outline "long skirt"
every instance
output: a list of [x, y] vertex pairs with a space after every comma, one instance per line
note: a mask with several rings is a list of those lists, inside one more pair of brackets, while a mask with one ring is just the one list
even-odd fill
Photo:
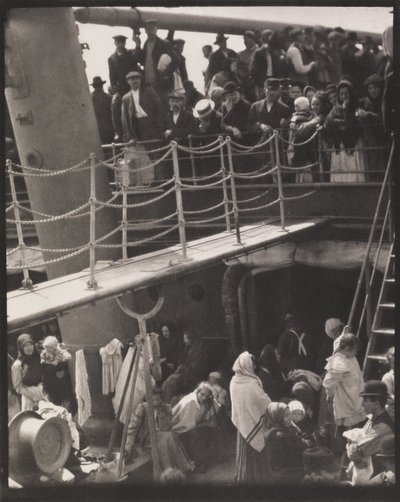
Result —
[[216, 437], [216, 432], [214, 428], [203, 426], [205, 427], [198, 427], [184, 433], [179, 436], [184, 446], [190, 457], [194, 461], [197, 472], [206, 472], [210, 462], [214, 455], [213, 445]]
[[176, 468], [184, 472], [192, 470], [193, 464], [190, 459], [189, 456], [177, 434], [172, 431], [157, 431], [157, 447], [162, 471], [168, 468]]
[[268, 479], [269, 470], [264, 452], [259, 452], [252, 448], [245, 440], [238, 430], [237, 435], [236, 458], [236, 466], [235, 481], [247, 483], [252, 482], [262, 482]]
[[362, 141], [360, 138], [354, 149], [345, 149], [342, 143], [340, 149], [341, 150], [332, 152], [331, 163], [331, 171], [330, 182], [347, 182], [349, 183], [360, 182], [365, 182], [365, 174], [364, 157], [360, 149], [362, 146]]

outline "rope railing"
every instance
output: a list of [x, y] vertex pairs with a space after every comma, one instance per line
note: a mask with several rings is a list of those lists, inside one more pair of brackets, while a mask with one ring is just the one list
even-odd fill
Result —
[[[224, 219], [227, 230], [231, 231], [231, 222], [235, 224], [236, 244], [242, 245], [240, 231], [240, 216], [246, 221], [248, 213], [260, 211], [279, 204], [281, 228], [285, 230], [285, 203], [312, 196], [320, 187], [303, 194], [289, 197], [284, 195], [282, 173], [289, 171], [301, 171], [321, 165], [321, 160], [302, 166], [287, 166], [281, 160], [282, 155], [286, 158], [284, 143], [296, 147], [308, 144], [317, 136], [319, 130], [301, 144], [286, 140], [280, 131], [275, 130], [267, 139], [264, 134], [256, 144], [250, 146], [236, 142], [228, 135], [220, 135], [206, 145], [193, 146], [193, 137], [189, 137], [189, 147], [173, 141], [158, 148], [152, 148], [153, 142], [124, 143], [107, 145], [113, 149], [113, 155], [105, 160], [98, 159], [93, 153], [86, 159], [71, 167], [59, 170], [41, 169], [7, 162], [8, 174], [12, 187], [12, 204], [5, 209], [6, 215], [14, 210], [14, 218], [6, 218], [6, 222], [17, 225], [18, 246], [8, 251], [7, 257], [19, 252], [21, 264], [6, 267], [10, 270], [22, 270], [24, 275], [23, 287], [32, 288], [32, 283], [28, 272], [29, 268], [45, 267], [89, 251], [89, 262], [90, 278], [88, 284], [89, 288], [97, 288], [95, 271], [97, 249], [113, 248], [122, 250], [122, 260], [128, 260], [127, 248], [176, 241], [170, 238], [163, 238], [178, 229], [183, 258], [187, 260], [186, 227], [204, 225]], [[45, 177], [84, 171], [90, 169], [90, 195], [87, 202], [76, 208], [58, 215], [47, 214], [24, 206], [18, 202], [18, 196], [13, 181], [15, 176], [26, 176]], [[76, 247], [46, 249], [25, 245], [22, 230], [24, 226], [48, 223], [90, 216], [90, 238], [88, 243]], [[132, 193], [129, 184], [129, 173], [137, 174], [160, 166], [164, 161], [173, 166], [173, 176], [166, 180], [158, 180], [154, 189], [162, 193], [141, 202], [128, 203], [128, 193]], [[238, 199], [236, 193], [236, 181], [257, 180], [272, 174], [272, 181], [278, 190], [278, 197], [273, 201], [253, 207], [242, 207], [265, 197], [272, 189], [244, 200]], [[156, 203], [175, 193], [176, 211], [163, 217], [148, 220], [128, 218], [128, 209], [142, 208]], [[184, 194], [193, 191], [214, 189], [221, 186], [223, 200], [214, 205], [194, 210], [184, 208]], [[119, 189], [106, 201], [96, 200], [96, 172], [98, 167], [105, 167], [114, 171], [116, 184]], [[105, 235], [96, 237], [96, 214], [105, 208], [121, 210], [122, 214], [119, 225]], [[257, 162], [262, 161], [262, 166], [252, 170], [235, 172], [233, 160], [244, 155], [253, 155]], [[201, 176], [196, 175], [195, 158], [200, 157], [205, 163], [211, 158], [219, 161], [219, 167], [215, 172]], [[63, 255], [51, 259], [27, 264], [26, 249]], [[133, 241], [127, 240], [127, 231], [146, 231], [169, 226], [162, 232]], [[180, 162], [190, 160], [191, 177], [181, 176]], [[224, 207], [222, 214], [201, 219], [195, 216], [210, 213]], [[106, 241], [118, 232], [122, 232], [122, 241], [118, 243]], [[21, 219], [20, 211], [34, 215], [32, 220]], [[149, 185], [134, 186], [135, 194], [139, 188], [144, 188], [149, 194]], [[138, 159], [147, 164], [136, 166], [129, 163]], [[171, 226], [165, 222], [177, 217], [177, 224]], [[161, 154], [160, 158], [149, 160], [149, 154]], [[137, 151], [136, 145], [142, 145], [143, 151]], [[319, 152], [335, 150], [319, 148]], [[132, 157], [127, 153], [132, 146]], [[244, 159], [238, 169], [243, 169]], [[115, 202], [121, 196], [122, 203]], [[271, 147], [261, 151], [267, 144]], [[115, 147], [123, 148], [119, 153]], [[208, 136], [201, 136], [202, 142]]]

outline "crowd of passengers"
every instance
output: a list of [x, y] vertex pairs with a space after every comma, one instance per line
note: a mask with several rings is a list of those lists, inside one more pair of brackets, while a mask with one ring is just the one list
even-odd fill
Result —
[[[195, 473], [204, 473], [214, 465], [226, 462], [236, 454], [236, 482], [372, 485], [393, 485], [395, 477], [394, 464], [394, 346], [386, 352], [387, 369], [379, 374], [380, 378], [364, 382], [357, 357], [359, 339], [337, 318], [329, 318], [325, 324], [325, 333], [316, 353], [314, 344], [296, 317], [288, 312], [283, 321], [277, 344], [266, 344], [257, 357], [246, 351], [215, 364], [210, 374], [210, 354], [206, 342], [192, 329], [185, 329], [182, 340], [171, 325], [163, 324], [158, 333], [150, 333], [146, 342], [137, 334], [135, 344], [149, 343], [153, 402], [158, 456], [165, 483], [190, 481]], [[53, 403], [76, 423], [75, 432], [80, 431], [73, 394], [67, 380], [69, 353], [54, 336], [47, 337], [39, 348], [29, 334], [21, 334], [17, 341], [18, 356], [11, 369], [13, 389], [9, 388], [9, 413], [14, 414], [21, 398], [22, 410], [44, 410]], [[140, 352], [130, 414], [128, 404], [120, 414], [120, 421], [127, 424], [127, 439], [125, 445], [125, 462], [134, 464], [142, 453], [152, 454], [148, 416], [149, 408], [145, 388], [144, 352]], [[134, 348], [130, 346], [120, 369], [113, 400], [116, 414], [121, 404], [121, 389], [125, 384]], [[116, 347], [115, 340], [106, 349], [111, 354]]]
[[[286, 165], [299, 168], [319, 161], [328, 181], [375, 181], [381, 178], [375, 173], [386, 164], [388, 143], [393, 126], [393, 110], [392, 27], [383, 32], [382, 47], [371, 36], [359, 37], [356, 32], [345, 32], [342, 28], [328, 29], [320, 27], [302, 29], [290, 26], [279, 32], [266, 29], [260, 33], [249, 30], [243, 34], [244, 50], [236, 52], [228, 47], [228, 37], [218, 33], [215, 41], [216, 51], [209, 45], [204, 46], [201, 58], [205, 57], [204, 86], [200, 93], [189, 78], [183, 53], [186, 40], [175, 38], [172, 30], [164, 40], [157, 36], [157, 20], [149, 20], [144, 24], [147, 38], [142, 48], [138, 32], [134, 30], [135, 49], [126, 49], [127, 36], [114, 35], [116, 50], [108, 59], [111, 96], [103, 90], [105, 81], [95, 76], [91, 84], [94, 88], [92, 95], [102, 143], [181, 139], [193, 135], [209, 135], [228, 134], [237, 142], [252, 144], [270, 135], [273, 130], [289, 130], [283, 136], [289, 144], [283, 160]], [[295, 174], [296, 181], [312, 181], [316, 167], [312, 166]], [[319, 158], [314, 142], [307, 142], [318, 129], [318, 144], [322, 152]]]

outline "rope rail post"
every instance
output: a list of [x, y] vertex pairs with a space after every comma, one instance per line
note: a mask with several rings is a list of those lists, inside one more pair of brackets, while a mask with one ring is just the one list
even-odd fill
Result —
[[183, 259], [187, 260], [187, 255], [186, 236], [184, 214], [183, 209], [182, 194], [182, 190], [179, 170], [179, 166], [177, 150], [177, 145], [176, 141], [171, 141], [172, 156], [173, 162], [174, 177], [175, 183], [175, 189], [176, 203], [178, 215], [179, 233], [182, 250]]
[[220, 144], [220, 157], [222, 176], [223, 198], [224, 203], [224, 207], [226, 226], [226, 230], [230, 232], [231, 230], [229, 211], [228, 194], [227, 190], [226, 175], [227, 174], [226, 170], [223, 147], [224, 139], [221, 135], [218, 137]]
[[22, 287], [26, 289], [33, 289], [33, 283], [30, 278], [28, 269], [26, 264], [25, 249], [25, 245], [23, 237], [22, 225], [20, 219], [20, 215], [17, 194], [15, 186], [14, 176], [12, 172], [12, 163], [9, 158], [6, 163], [9, 175], [10, 185], [13, 203], [15, 222], [19, 247], [19, 252], [23, 274]]
[[237, 200], [236, 188], [235, 184], [234, 175], [233, 162], [232, 153], [231, 138], [227, 135], [226, 142], [227, 140], [228, 161], [230, 177], [231, 189], [234, 218], [236, 237], [237, 241], [235, 245], [242, 245], [240, 231], [239, 210]]
[[95, 277], [95, 267], [96, 259], [95, 254], [96, 242], [95, 244], [96, 236], [96, 192], [95, 171], [96, 169], [95, 154], [91, 152], [90, 157], [90, 161], [91, 165], [90, 170], [90, 196], [89, 200], [90, 204], [90, 237], [89, 248], [90, 270], [90, 278], [87, 284], [89, 289], [97, 289], [97, 283]]
[[277, 171], [276, 170], [277, 176], [278, 188], [279, 196], [280, 214], [281, 224], [282, 230], [285, 230], [285, 222], [284, 201], [282, 179], [280, 167], [281, 167], [280, 161], [279, 140], [279, 135], [278, 130], [274, 132], [275, 155]]
[[116, 146], [114, 142], [112, 144], [112, 154], [113, 162], [114, 180], [116, 188], [117, 188], [119, 183], [118, 184], [117, 170], [118, 162], [116, 158]]
[[193, 141], [192, 143], [193, 136], [191, 133], [188, 137], [188, 142], [190, 151], [190, 155], [191, 169], [193, 181], [194, 185], [197, 185], [197, 179], [195, 164], [195, 160], [193, 152]]
[[128, 257], [127, 254], [127, 188], [129, 184], [128, 156], [128, 149], [126, 146], [124, 149], [124, 158], [122, 176], [122, 230], [122, 259], [126, 261]]

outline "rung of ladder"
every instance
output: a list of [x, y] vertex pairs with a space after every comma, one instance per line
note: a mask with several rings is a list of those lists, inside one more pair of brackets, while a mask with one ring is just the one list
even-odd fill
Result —
[[380, 335], [393, 335], [395, 334], [395, 330], [392, 328], [381, 328], [377, 329], [373, 329], [373, 332]]
[[393, 278], [387, 278], [386, 277], [385, 282], [390, 283], [394, 283], [395, 281], [395, 279]]
[[377, 306], [381, 308], [394, 309], [394, 302], [384, 302], [386, 303], [381, 303]]
[[385, 355], [379, 354], [372, 354], [367, 356], [367, 358], [371, 360], [375, 360], [381, 362], [387, 362], [387, 359]]

